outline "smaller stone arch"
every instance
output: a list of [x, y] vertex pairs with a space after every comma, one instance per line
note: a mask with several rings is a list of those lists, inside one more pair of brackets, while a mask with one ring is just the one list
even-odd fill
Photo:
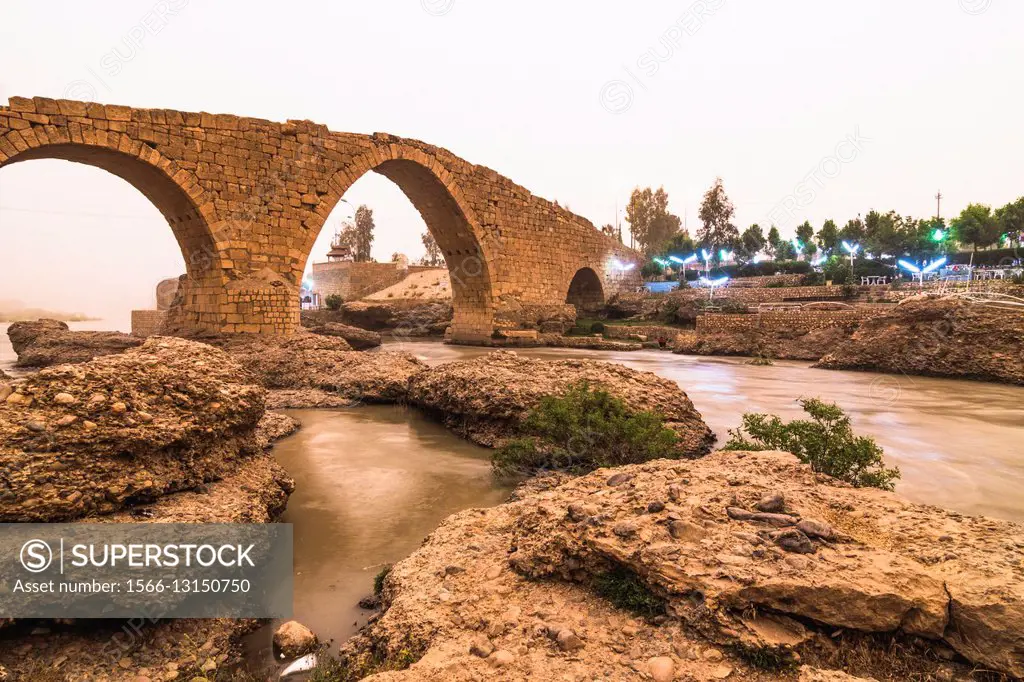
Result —
[[582, 267], [574, 274], [567, 291], [565, 302], [574, 305], [578, 311], [593, 310], [601, 307], [605, 302], [604, 287], [600, 277], [595, 270], [589, 267]]

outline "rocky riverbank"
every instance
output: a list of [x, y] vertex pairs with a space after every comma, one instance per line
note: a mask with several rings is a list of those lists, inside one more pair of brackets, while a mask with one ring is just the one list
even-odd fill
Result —
[[409, 383], [409, 402], [441, 420], [450, 428], [477, 443], [492, 447], [517, 434], [528, 413], [544, 396], [561, 394], [572, 383], [586, 381], [622, 399], [630, 409], [657, 412], [663, 416], [666, 426], [676, 431], [681, 441], [680, 447], [682, 455], [694, 457], [706, 454], [714, 441], [714, 436], [686, 394], [677, 383], [648, 372], [641, 372], [616, 364], [586, 360], [543, 361], [522, 357], [511, 351], [496, 351], [485, 356], [468, 361], [454, 362], [434, 367], [413, 376]]
[[968, 301], [961, 298], [942, 298], [923, 296], [905, 300], [888, 313], [863, 321], [849, 339], [820, 360], [815, 366], [827, 369], [848, 369], [984, 380], [1024, 385], [1024, 308], [1000, 304], [994, 301]]
[[[0, 520], [7, 522], [45, 522], [79, 520], [91, 522], [266, 523], [275, 520], [283, 510], [295, 483], [266, 451], [272, 441], [297, 429], [297, 423], [286, 415], [264, 412], [265, 390], [222, 350], [182, 339], [153, 337], [137, 348], [75, 364], [64, 364], [44, 369], [8, 387], [0, 404]], [[0, 672], [6, 679], [40, 681], [219, 679], [239, 657], [239, 638], [258, 624], [253, 621], [218, 619], [126, 624], [118, 621], [92, 623], [86, 628], [73, 623], [6, 622], [0, 647]]]
[[97, 357], [119, 353], [142, 344], [144, 339], [119, 332], [93, 331], [70, 331], [67, 324], [56, 320], [42, 319], [37, 321], [12, 323], [6, 332], [18, 357], [16, 365], [20, 367], [45, 367], [58, 364], [85, 362]]
[[720, 356], [762, 356], [776, 359], [814, 361], [818, 360], [847, 342], [857, 325], [849, 325], [810, 330], [776, 330], [770, 331], [758, 330], [730, 333], [725, 332], [701, 333], [694, 331], [684, 331], [676, 335], [673, 345], [673, 352], [680, 354]]
[[394, 566], [383, 584], [384, 614], [343, 649], [343, 662], [362, 673], [409, 668], [366, 677], [376, 682], [497, 679], [776, 680], [799, 678], [805, 680], [852, 679], [830, 668], [877, 680], [968, 680], [974, 668], [1024, 675], [1024, 527], [908, 503], [894, 495], [871, 489], [855, 489], [813, 472], [787, 453], [720, 452], [693, 462], [661, 461], [593, 473], [580, 478], [552, 477], [531, 481], [505, 506], [463, 512], [447, 519], [412, 556]]

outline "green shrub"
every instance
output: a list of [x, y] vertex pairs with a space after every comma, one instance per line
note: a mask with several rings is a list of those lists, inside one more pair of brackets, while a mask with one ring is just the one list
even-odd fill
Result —
[[590, 332], [596, 334], [603, 334], [605, 330], [605, 324], [599, 321], [591, 324], [590, 327]]
[[337, 294], [332, 294], [325, 297], [325, 303], [326, 307], [330, 310], [335, 311], [339, 310], [344, 302], [342, 296]]
[[570, 385], [563, 396], [546, 396], [528, 415], [522, 427], [524, 437], [511, 440], [495, 451], [492, 461], [495, 472], [500, 475], [532, 473], [542, 469], [550, 469], [584, 473], [598, 468], [637, 463], [659, 458], [676, 458], [680, 456], [677, 433], [665, 427], [661, 415], [645, 411], [631, 412], [622, 400], [603, 390], [593, 388], [585, 381]]
[[384, 583], [392, 568], [392, 565], [384, 565], [376, 575], [374, 579], [373, 592], [375, 596], [380, 597], [383, 592]]
[[665, 601], [650, 591], [642, 581], [631, 571], [623, 567], [617, 567], [610, 571], [595, 576], [592, 583], [592, 587], [597, 594], [605, 598], [615, 606], [639, 616], [651, 618], [661, 615], [665, 612], [666, 605]]
[[778, 416], [752, 413], [743, 414], [742, 424], [738, 429], [730, 430], [730, 439], [725, 446], [725, 450], [779, 450], [791, 452], [802, 461], [811, 465], [813, 470], [847, 482], [858, 487], [874, 487], [892, 491], [900, 474], [898, 468], [888, 469], [884, 467], [883, 450], [872, 438], [854, 436], [849, 417], [835, 403], [827, 403], [817, 399], [801, 399], [800, 404], [811, 420], [795, 420], [785, 424]]

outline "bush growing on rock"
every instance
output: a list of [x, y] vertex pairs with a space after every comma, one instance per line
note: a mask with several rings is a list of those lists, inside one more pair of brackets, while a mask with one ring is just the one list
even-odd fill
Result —
[[334, 311], [340, 310], [344, 301], [341, 295], [336, 294], [332, 294], [325, 297], [325, 304], [328, 309]]
[[583, 473], [602, 467], [618, 466], [662, 458], [679, 458], [678, 435], [665, 426], [661, 415], [648, 411], [631, 411], [622, 400], [601, 389], [592, 388], [588, 382], [582, 381], [569, 386], [564, 395], [544, 397], [530, 412], [522, 427], [527, 437], [512, 439], [496, 450], [493, 459], [494, 470], [500, 475], [530, 473], [547, 469]]
[[723, 450], [780, 450], [790, 452], [817, 471], [849, 483], [857, 487], [873, 487], [892, 491], [900, 474], [898, 468], [889, 469], [884, 466], [883, 451], [872, 438], [853, 435], [849, 417], [835, 403], [827, 403], [818, 399], [801, 399], [800, 404], [811, 419], [784, 423], [778, 416], [754, 413], [744, 414], [741, 427], [729, 431], [730, 437]]

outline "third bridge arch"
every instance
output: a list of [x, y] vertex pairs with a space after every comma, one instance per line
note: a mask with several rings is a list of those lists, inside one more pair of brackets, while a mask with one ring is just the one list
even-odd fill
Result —
[[[192, 331], [290, 334], [299, 326], [298, 287], [314, 242], [331, 210], [351, 184], [368, 171], [381, 173], [396, 183], [419, 210], [443, 252], [452, 277], [455, 313], [452, 340], [474, 343], [488, 342], [502, 307], [514, 303], [562, 305], [574, 276], [582, 267], [593, 270], [606, 297], [640, 284], [638, 271], [617, 269], [616, 264], [636, 261], [636, 254], [598, 231], [589, 221], [530, 192], [489, 168], [470, 163], [443, 148], [386, 134], [337, 133], [310, 121], [277, 122], [225, 114], [137, 108], [66, 100], [14, 97], [0, 111], [0, 166], [30, 158], [61, 158], [89, 163], [101, 158], [106, 169], [122, 176], [145, 164], [181, 199], [168, 219], [178, 237], [189, 271], [172, 316], [178, 325]], [[198, 227], [186, 234], [182, 223]], [[150, 199], [163, 204], [163, 193]]]

